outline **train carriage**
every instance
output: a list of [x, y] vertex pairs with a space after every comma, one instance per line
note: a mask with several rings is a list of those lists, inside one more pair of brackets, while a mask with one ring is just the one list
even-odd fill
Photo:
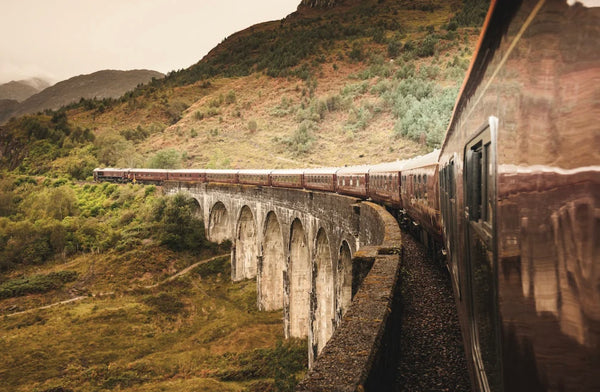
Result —
[[168, 180], [172, 181], [176, 181], [197, 183], [206, 182], [206, 173], [204, 170], [192, 169], [179, 169], [177, 170], [170, 170], [167, 172]]
[[239, 170], [238, 175], [239, 183], [243, 184], [268, 186], [271, 185], [270, 176], [271, 170], [245, 169], [247, 170]]
[[442, 220], [466, 351], [475, 391], [600, 391], [600, 262], [598, 258], [600, 194], [598, 82], [600, 77], [600, 6], [592, 1], [525, 0], [521, 2], [492, 2], [476, 53], [455, 108], [439, 158]]
[[234, 184], [239, 182], [238, 175], [239, 170], [223, 169], [225, 170], [206, 169], [206, 182], [225, 183], [234, 183]]
[[370, 166], [371, 167], [368, 172], [368, 179], [369, 183], [368, 190], [368, 196], [375, 201], [381, 202], [401, 208], [400, 185], [401, 178], [400, 173], [404, 165], [404, 161], [397, 161]]
[[320, 168], [316, 169], [303, 169], [304, 180], [303, 184], [306, 189], [326, 191], [335, 192], [336, 188], [336, 173], [339, 168]]
[[273, 187], [278, 187], [303, 188], [303, 170], [299, 169], [279, 169], [271, 171], [271, 183]]
[[[427, 244], [431, 240], [441, 244], [442, 238], [441, 222], [439, 208], [439, 195], [438, 164], [439, 150], [436, 150], [431, 153], [408, 160], [404, 163], [401, 174], [401, 191], [402, 207], [409, 216], [423, 228], [418, 234], [422, 237], [423, 242]], [[435, 245], [429, 243], [429, 248], [433, 248]], [[426, 238], [433, 235], [432, 239]]]
[[341, 168], [336, 171], [336, 188], [338, 193], [366, 198], [368, 194], [368, 171], [371, 166], [369, 165], [364, 165], [360, 166], [354, 166]]
[[160, 184], [164, 181], [168, 179], [168, 172], [163, 169], [129, 169], [128, 174], [128, 180], [135, 183], [154, 184]]

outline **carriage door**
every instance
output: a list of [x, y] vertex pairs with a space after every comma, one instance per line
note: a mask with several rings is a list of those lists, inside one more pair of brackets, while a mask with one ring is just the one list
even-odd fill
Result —
[[489, 120], [494, 127], [493, 133], [488, 125], [473, 139], [465, 146], [464, 157], [465, 210], [468, 277], [468, 297], [470, 301], [470, 315], [471, 353], [480, 390], [485, 391], [501, 391], [501, 377], [499, 343], [499, 332], [497, 310], [497, 288], [496, 277], [497, 271], [494, 240], [494, 219], [496, 194], [495, 175], [496, 170], [494, 134], [497, 121], [494, 117]]

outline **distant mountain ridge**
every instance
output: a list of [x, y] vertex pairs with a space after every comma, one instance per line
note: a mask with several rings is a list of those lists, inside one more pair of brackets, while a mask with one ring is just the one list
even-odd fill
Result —
[[128, 91], [134, 89], [137, 85], [149, 82], [154, 78], [158, 79], [164, 77], [162, 73], [150, 70], [131, 70], [127, 71], [111, 70], [102, 70], [89, 74], [76, 76], [60, 82], [34, 94], [17, 104], [9, 100], [0, 100], [0, 124], [5, 122], [11, 117], [50, 109], [54, 110], [71, 103], [76, 102], [83, 98], [90, 99], [95, 97], [99, 99], [108, 98], [118, 98]]
[[310, 7], [315, 8], [326, 8], [333, 7], [342, 2], [344, 2], [341, 0], [302, 0], [301, 5]]
[[48, 81], [40, 78], [25, 79], [27, 80], [12, 81], [0, 85], [0, 100], [13, 100], [21, 102], [33, 95], [43, 90], [51, 85]]

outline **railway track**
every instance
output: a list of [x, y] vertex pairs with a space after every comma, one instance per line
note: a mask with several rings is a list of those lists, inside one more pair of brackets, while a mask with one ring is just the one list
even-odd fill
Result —
[[399, 330], [395, 334], [400, 337], [400, 350], [399, 361], [396, 368], [394, 392], [439, 391], [466, 392], [471, 390], [461, 334], [449, 276], [443, 267], [428, 258], [422, 245], [406, 232], [403, 237], [404, 255], [400, 278], [401, 292], [399, 308], [400, 312]]

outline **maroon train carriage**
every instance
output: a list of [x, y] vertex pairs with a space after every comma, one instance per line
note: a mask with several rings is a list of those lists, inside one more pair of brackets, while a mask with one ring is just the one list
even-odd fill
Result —
[[222, 170], [206, 169], [206, 182], [225, 183], [238, 183], [238, 170]]
[[600, 176], [598, 82], [600, 78], [600, 8], [597, 1], [524, 0], [517, 2], [492, 1], [476, 54], [456, 105], [440, 155], [441, 203], [445, 236], [449, 247], [449, 260], [474, 391], [510, 392], [517, 391], [600, 391]]
[[304, 169], [304, 186], [306, 189], [326, 191], [331, 192], [335, 192], [336, 180], [336, 173], [339, 168], [319, 168], [315, 169]]
[[239, 183], [242, 184], [254, 185], [267, 186], [271, 185], [270, 176], [271, 170], [247, 169], [243, 170], [239, 170], [238, 175]]
[[204, 170], [192, 169], [181, 169], [177, 170], [168, 170], [168, 180], [173, 181], [187, 182], [196, 183], [206, 182], [206, 173]]
[[371, 166], [369, 165], [358, 166], [344, 167], [337, 170], [336, 175], [336, 191], [341, 194], [361, 197], [366, 198], [368, 194], [368, 171]]
[[442, 240], [439, 198], [438, 164], [439, 150], [435, 150], [428, 154], [405, 161], [401, 174], [401, 188], [402, 208], [414, 221], [423, 226], [426, 233], [421, 232], [419, 233], [424, 243], [428, 243], [430, 239], [422, 237], [427, 233], [433, 235], [436, 242], [441, 244]]
[[93, 175], [94, 181], [98, 182], [102, 181], [119, 182], [127, 182], [129, 181], [128, 177], [128, 173], [130, 169], [106, 168], [97, 168], [93, 170]]
[[303, 170], [297, 169], [279, 169], [271, 171], [270, 177], [271, 175], [271, 185], [275, 187], [303, 188]]
[[134, 183], [155, 184], [159, 184], [168, 179], [168, 175], [166, 170], [162, 169], [129, 169], [128, 176], [129, 180]]
[[405, 161], [397, 161], [370, 166], [368, 174], [368, 195], [372, 200], [384, 203], [398, 207], [401, 207], [400, 188], [400, 172], [402, 169]]

